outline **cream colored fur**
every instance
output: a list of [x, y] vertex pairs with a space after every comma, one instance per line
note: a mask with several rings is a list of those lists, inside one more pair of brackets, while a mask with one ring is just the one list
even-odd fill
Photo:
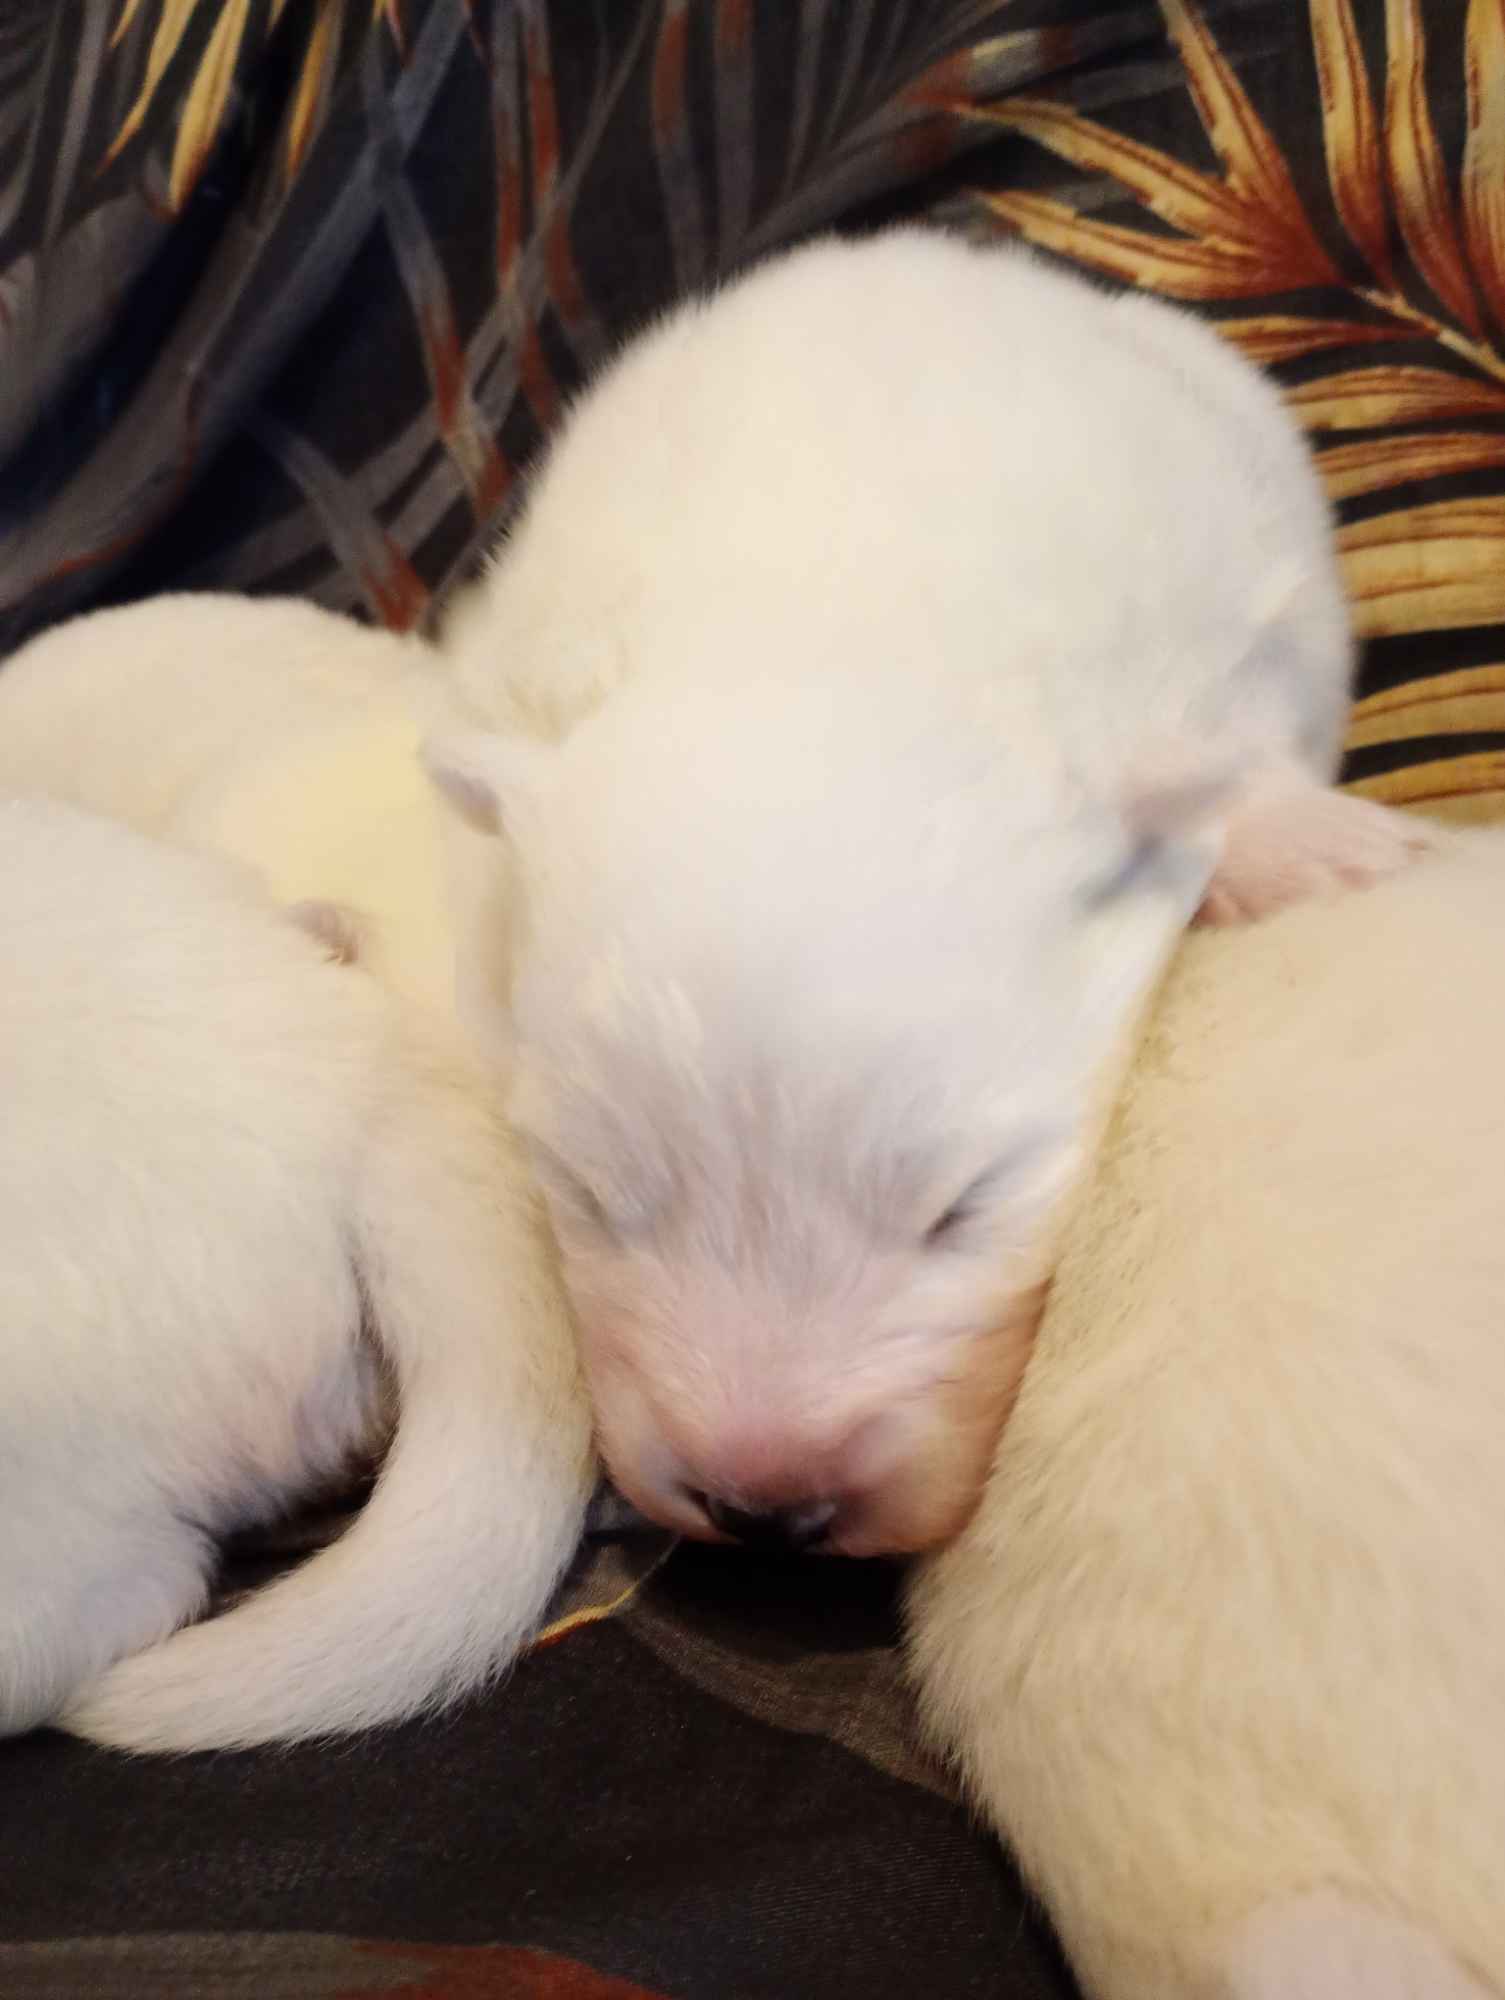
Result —
[[1037, 1343], [980, 1512], [961, 1540], [921, 1572], [912, 1601], [914, 1663], [928, 1716], [1051, 1912], [1092, 2000], [1461, 2000], [1505, 1993], [1505, 944], [1505, 831], [1452, 840], [1444, 853], [1369, 893], [1186, 943], [1160, 1000], [1088, 1194], [1076, 1212]]
[[110, 815], [139, 829], [236, 859], [281, 902], [314, 898], [341, 903], [359, 918], [362, 961], [376, 976], [447, 1023], [454, 1010], [453, 948], [438, 810], [415, 754], [430, 702], [431, 656], [418, 640], [403, 640], [297, 601], [208, 594], [165, 596], [76, 618], [46, 633], [0, 665], [0, 790], [26, 787]]
[[[578, 1537], [590, 1478], [589, 1421], [552, 1262], [503, 1125], [475, 1075], [361, 970], [332, 965], [318, 945], [222, 866], [49, 800], [0, 801], [0, 1517], [0, 1730], [50, 1721], [126, 1749], [190, 1749], [341, 1732], [400, 1717], [463, 1694], [505, 1667], [534, 1626]], [[395, 1395], [395, 1434], [372, 1500], [340, 1541], [222, 1617], [177, 1631], [204, 1606], [219, 1536], [295, 1504], [381, 1441], [387, 1378]]]

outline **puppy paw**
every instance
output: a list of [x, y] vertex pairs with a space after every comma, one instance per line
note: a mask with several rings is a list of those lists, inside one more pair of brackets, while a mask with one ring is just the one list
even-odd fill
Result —
[[1196, 920], [1203, 925], [1224, 926], [1252, 921], [1298, 902], [1370, 886], [1399, 872], [1438, 844], [1437, 830], [1423, 821], [1299, 776], [1282, 775], [1253, 785], [1232, 811], [1225, 827], [1223, 850]]

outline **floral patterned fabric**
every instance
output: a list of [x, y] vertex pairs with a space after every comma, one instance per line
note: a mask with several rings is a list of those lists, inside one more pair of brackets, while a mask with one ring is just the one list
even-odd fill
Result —
[[[495, 532], [567, 395], [628, 330], [681, 291], [814, 230], [919, 215], [974, 232], [1018, 232], [1052, 256], [1187, 303], [1280, 377], [1334, 498], [1364, 657], [1346, 776], [1369, 794], [1467, 820], [1505, 811], [1505, 0], [468, 0], [6, 0], [0, 11], [0, 654], [66, 613], [175, 586], [298, 592], [401, 628], [422, 623]], [[734, 2000], [942, 1995], [1069, 2000], [1072, 1982], [1013, 1874], [916, 1741], [902, 1679], [893, 1572], [882, 1566], [765, 1563], [613, 1532], [604, 1514], [542, 1642], [503, 1687], [457, 1716], [326, 1750], [135, 1763], [40, 1734], [0, 1749], [0, 1986], [8, 2000], [63, 1996], [559, 1996]], [[233, 1556], [226, 1589], [253, 1581], [326, 1521]]]

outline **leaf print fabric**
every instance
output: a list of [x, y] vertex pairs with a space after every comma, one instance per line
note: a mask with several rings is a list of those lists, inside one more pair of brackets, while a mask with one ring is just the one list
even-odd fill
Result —
[[[1054, 256], [1204, 311], [1253, 359], [1281, 374], [1343, 516], [1343, 553], [1368, 654], [1350, 775], [1365, 790], [1469, 818], [1500, 810], [1505, 719], [1489, 677], [1505, 656], [1501, 502], [1505, 488], [1505, 0], [1100, 0], [1041, 0], [1028, 13], [986, 0], [630, 0], [89, 0], [77, 9], [10, 0], [0, 43], [0, 652], [67, 612], [175, 586], [297, 591], [398, 627], [419, 624], [488, 543], [568, 394], [632, 327], [675, 295], [812, 231], [906, 214], [1023, 236]], [[1425, 738], [1373, 734], [1421, 720], [1415, 701], [1366, 703], [1437, 675], [1482, 675], [1430, 707]]]
[[[1346, 776], [1369, 794], [1460, 820], [1505, 814], [1505, 0], [433, 0], [5, 0], [0, 7], [0, 654], [69, 612], [178, 587], [296, 592], [399, 628], [423, 624], [505, 521], [522, 473], [583, 376], [667, 300], [812, 232], [917, 216], [986, 236], [1014, 234], [1109, 283], [1143, 287], [1203, 315], [1282, 384], [1327, 480], [1364, 655]], [[604, 1526], [585, 1550], [540, 1644], [496, 1693], [445, 1722], [384, 1732], [337, 1751], [132, 1762], [42, 1734], [0, 1748], [0, 1992], [142, 2000], [382, 1994], [865, 2000], [1069, 2000], [1074, 1989], [1037, 1911], [915, 1739], [900, 1672], [894, 1573], [877, 1566], [741, 1563]], [[329, 1529], [316, 1520], [230, 1556], [230, 1594]]]
[[1191, 147], [1154, 146], [1062, 95], [1018, 96], [967, 114], [1027, 140], [1060, 167], [1048, 193], [1004, 186], [978, 196], [989, 215], [1042, 249], [1109, 277], [1200, 308], [1252, 359], [1279, 372], [1340, 514], [1339, 544], [1360, 638], [1369, 643], [1349, 768], [1357, 789], [1464, 821], [1505, 811], [1505, 710], [1498, 691], [1505, 607], [1505, 7], [1500, 0], [1424, 6], [1420, 0], [1312, 0], [1302, 9], [1248, 10], [1249, 21], [1269, 23], [1246, 64], [1248, 74], [1309, 75], [1315, 99], [1304, 122], [1290, 110], [1296, 92], [1258, 102], [1211, 25], [1234, 10], [1163, 0], [1161, 11], [1212, 164], [1197, 164]]

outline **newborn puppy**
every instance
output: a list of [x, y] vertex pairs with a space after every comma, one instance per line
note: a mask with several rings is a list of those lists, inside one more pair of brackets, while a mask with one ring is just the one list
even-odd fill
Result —
[[445, 1024], [454, 1016], [453, 947], [437, 801], [418, 764], [430, 649], [298, 601], [204, 593], [168, 595], [74, 618], [38, 637], [0, 666], [0, 789], [46, 794], [240, 862], [277, 901], [321, 900], [358, 913], [365, 969]]
[[[589, 1420], [551, 1259], [502, 1124], [483, 1094], [361, 970], [329, 964], [324, 948], [215, 864], [48, 800], [0, 802], [0, 1346], [0, 1731], [53, 1722], [129, 1749], [201, 1749], [345, 1731], [397, 1718], [465, 1693], [503, 1668], [528, 1636], [578, 1538], [590, 1481]], [[395, 1397], [395, 1432], [373, 1499], [339, 1542], [220, 1618], [179, 1631], [204, 1605], [220, 1536], [289, 1508], [382, 1441]]]
[[1482, 2000], [1505, 1993], [1505, 1323], [1505, 831], [1470, 836], [1372, 894], [1188, 941], [1176, 961], [1057, 1271], [1034, 1353], [977, 1517], [921, 1575], [910, 1606], [914, 1663], [928, 1717], [1043, 1899], [1092, 2000]]
[[973, 1505], [1022, 1365], [1060, 1199], [1089, 1148], [1119, 1049], [1172, 943], [1198, 909], [1227, 920], [1397, 868], [1424, 835], [1396, 817], [1329, 791], [1348, 691], [1350, 642], [1323, 497], [1277, 394], [1207, 330], [1144, 298], [1115, 299], [1016, 253], [904, 231], [799, 251], [664, 319], [610, 369], [567, 423], [517, 530], [446, 634], [461, 722], [427, 749], [435, 779], [470, 825], [502, 836], [470, 869], [460, 915], [461, 1005], [503, 1063], [552, 1206], [610, 1468], [639, 1507], [682, 1532], [868, 1553], [925, 1547], [957, 1531]]

